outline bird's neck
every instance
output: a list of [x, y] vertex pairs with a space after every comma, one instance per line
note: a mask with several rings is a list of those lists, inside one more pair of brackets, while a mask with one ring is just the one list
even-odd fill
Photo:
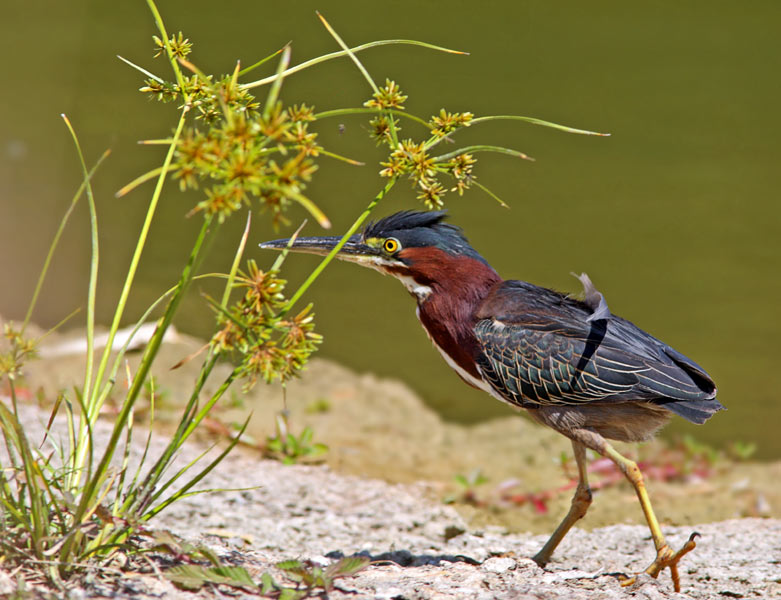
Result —
[[[473, 360], [478, 351], [477, 341], [474, 335], [475, 311], [486, 296], [502, 279], [487, 263], [473, 258], [461, 257], [456, 260], [438, 261], [427, 270], [423, 267], [414, 279], [417, 289], [406, 286], [418, 299], [418, 318], [434, 344], [461, 369], [476, 379], [480, 379]], [[456, 369], [462, 377], [461, 371]]]

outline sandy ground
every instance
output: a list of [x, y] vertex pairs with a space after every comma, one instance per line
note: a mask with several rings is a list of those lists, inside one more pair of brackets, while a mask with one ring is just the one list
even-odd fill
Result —
[[[522, 490], [553, 489], [569, 480], [552, 459], [569, 447], [565, 439], [519, 418], [466, 427], [443, 423], [402, 384], [353, 373], [325, 361], [314, 361], [306, 376], [287, 390], [291, 424], [298, 428], [311, 423], [318, 439], [330, 445], [326, 464], [288, 466], [261, 458], [259, 451], [241, 447], [201, 484], [203, 488], [253, 488], [238, 492], [221, 492], [188, 498], [168, 508], [150, 525], [210, 546], [226, 564], [244, 565], [257, 580], [279, 560], [295, 558], [326, 564], [345, 554], [363, 553], [377, 562], [354, 577], [338, 580], [330, 598], [576, 598], [781, 598], [781, 523], [778, 519], [781, 475], [780, 463], [723, 465], [705, 479], [694, 477], [673, 482], [651, 481], [651, 495], [671, 546], [681, 545], [693, 530], [702, 534], [697, 547], [681, 564], [682, 594], [674, 594], [668, 571], [654, 581], [644, 575], [634, 587], [622, 588], [613, 574], [641, 571], [654, 559], [653, 546], [643, 520], [630, 487], [616, 484], [597, 492], [592, 510], [582, 523], [594, 530], [575, 529], [567, 536], [545, 571], [530, 561], [569, 504], [569, 493], [554, 494], [543, 513], [529, 504], [518, 506], [500, 502], [494, 494], [510, 476]], [[71, 584], [68, 597], [184, 598], [221, 596], [238, 592], [223, 586], [186, 593], [155, 573], [126, 572], [122, 578], [87, 577]], [[253, 437], [262, 440], [280, 407], [280, 392], [260, 386], [252, 395], [217, 414], [227, 423], [254, 409]], [[29, 376], [30, 390], [41, 389], [45, 399], [79, 371], [80, 360], [57, 358], [35, 363]], [[452, 476], [479, 467], [489, 477], [479, 506], [442, 503], [443, 495], [453, 491]], [[171, 413], [186, 390], [181, 382], [193, 377], [188, 368], [175, 372], [160, 371], [158, 384], [167, 390]], [[31, 403], [22, 406], [22, 421], [29, 432], [41, 429], [49, 416], [46, 409]], [[174, 364], [198, 342], [185, 339], [166, 348], [162, 364]], [[0, 569], [0, 596], [14, 590], [15, 574]], [[178, 460], [187, 461], [203, 449], [196, 441], [185, 449]], [[99, 423], [95, 436], [105, 436], [111, 423], [109, 417]], [[171, 557], [159, 556], [157, 569], [169, 567]], [[138, 435], [134, 456], [142, 450], [144, 436]], [[765, 518], [733, 518], [754, 514], [769, 515]], [[162, 436], [156, 435], [153, 450], [160, 447]]]
[[[190, 541], [209, 545], [226, 564], [245, 566], [256, 579], [280, 560], [296, 558], [327, 564], [340, 556], [361, 553], [379, 562], [353, 577], [339, 580], [330, 598], [432, 599], [437, 598], [568, 598], [572, 599], [645, 598], [772, 598], [781, 596], [781, 521], [774, 519], [740, 519], [681, 527], [664, 527], [670, 543], [680, 545], [694, 529], [702, 535], [695, 550], [681, 563], [682, 594], [674, 594], [668, 573], [655, 580], [644, 576], [632, 587], [622, 588], [614, 574], [641, 571], [652, 559], [654, 553], [646, 527], [620, 524], [587, 532], [576, 528], [565, 538], [554, 561], [543, 571], [527, 558], [540, 548], [546, 536], [510, 532], [498, 526], [471, 528], [453, 507], [430, 500], [430, 484], [398, 484], [336, 473], [329, 466], [286, 466], [274, 461], [259, 459], [255, 453], [240, 449], [202, 484], [207, 488], [250, 487], [254, 489], [195, 496], [172, 505], [153, 522], [154, 528], [167, 530]], [[70, 584], [69, 597], [175, 598], [220, 597], [231, 589], [203, 589], [197, 593], [178, 590], [170, 582], [152, 573], [127, 572], [122, 578], [89, 577]], [[26, 405], [21, 412], [28, 430], [43, 427], [46, 412]], [[10, 592], [14, 583], [9, 573], [0, 571], [0, 594]], [[202, 448], [193, 443], [179, 457], [180, 462], [192, 459]], [[95, 433], [99, 438], [108, 434], [108, 423], [102, 423]], [[159, 569], [171, 565], [170, 556], [159, 556]], [[464, 532], [448, 538], [446, 531]]]

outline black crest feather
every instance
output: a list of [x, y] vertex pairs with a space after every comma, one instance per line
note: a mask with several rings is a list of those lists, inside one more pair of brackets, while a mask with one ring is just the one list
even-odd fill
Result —
[[[443, 222], [447, 215], [447, 211], [422, 211], [404, 210], [388, 216], [376, 221], [369, 223], [365, 229], [364, 234], [365, 238], [387, 236], [390, 231], [397, 231], [420, 228], [427, 228], [445, 224]], [[454, 226], [450, 225], [451, 228], [458, 229]]]
[[405, 210], [388, 216], [369, 224], [365, 229], [363, 235], [364, 239], [375, 237], [379, 238], [392, 237], [398, 238], [403, 247], [436, 247], [455, 256], [466, 256], [486, 262], [471, 246], [460, 228], [443, 221], [448, 216], [446, 211], [419, 211]]

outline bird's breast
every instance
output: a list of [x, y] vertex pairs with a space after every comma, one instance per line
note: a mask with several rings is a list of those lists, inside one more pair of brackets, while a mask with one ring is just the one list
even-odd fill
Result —
[[[433, 346], [437, 349], [445, 361], [459, 376], [464, 382], [473, 387], [489, 394], [496, 399], [518, 410], [518, 405], [511, 402], [497, 393], [483, 378], [479, 367], [475, 365], [476, 376], [464, 368], [445, 350], [438, 344], [436, 339], [431, 334], [424, 324], [424, 330], [431, 341]], [[420, 307], [415, 312], [420, 320]]]
[[[445, 361], [465, 382], [474, 387], [490, 393], [490, 389], [488, 385], [479, 375], [479, 369], [477, 377], [468, 371], [454, 360], [454, 359], [437, 341], [424, 324], [423, 328], [433, 345], [439, 352]], [[420, 307], [418, 307], [415, 312], [422, 324]]]

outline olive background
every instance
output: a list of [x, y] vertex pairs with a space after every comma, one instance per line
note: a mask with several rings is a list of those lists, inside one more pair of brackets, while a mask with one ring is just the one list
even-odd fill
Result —
[[[506, 210], [479, 190], [445, 197], [452, 219], [500, 274], [575, 293], [581, 288], [570, 272], [588, 272], [612, 309], [694, 359], [713, 375], [727, 410], [700, 428], [675, 420], [666, 435], [685, 432], [720, 447], [730, 440], [757, 441], [759, 458], [781, 456], [778, 350], [781, 250], [780, 153], [781, 57], [778, 38], [781, 4], [772, 1], [657, 3], [504, 1], [287, 2], [171, 0], [158, 3], [171, 33], [181, 30], [196, 45], [191, 59], [206, 72], [229, 73], [238, 59], [247, 66], [292, 40], [293, 64], [338, 48], [314, 14], [319, 9], [350, 46], [375, 39], [413, 38], [470, 52], [468, 56], [449, 55], [410, 46], [388, 46], [363, 52], [361, 59], [377, 80], [395, 79], [409, 97], [406, 108], [424, 118], [441, 110], [527, 115], [611, 134], [608, 138], [578, 136], [520, 123], [491, 123], [469, 128], [455, 138], [459, 144], [486, 142], [517, 148], [537, 159], [532, 163], [501, 155], [478, 154], [475, 176], [512, 206]], [[155, 27], [145, 1], [24, 2], [5, 0], [0, 25], [0, 52], [4, 81], [0, 101], [0, 315], [22, 318], [51, 238], [80, 180], [80, 166], [59, 113], [67, 113], [79, 134], [89, 163], [108, 147], [113, 152], [94, 180], [100, 221], [100, 320], [108, 322], [152, 191], [148, 185], [119, 200], [113, 195], [123, 184], [162, 162], [163, 148], [137, 146], [138, 139], [167, 137], [176, 120], [176, 106], [157, 103], [138, 93], [143, 77], [117, 59], [117, 54], [169, 78], [168, 64], [152, 57]], [[414, 315], [414, 303], [396, 281], [348, 264], [334, 264], [311, 289], [324, 355], [357, 370], [402, 379], [446, 418], [468, 423], [508, 413], [510, 409], [461, 383], [431, 347]], [[378, 175], [383, 154], [369, 138], [366, 117], [346, 117], [321, 121], [315, 127], [325, 148], [367, 162], [360, 168], [324, 158], [307, 194], [332, 218], [334, 234], [344, 230], [384, 183]], [[128, 310], [128, 322], [174, 282], [192, 244], [201, 217], [185, 217], [201, 196], [167, 185]], [[76, 212], [59, 249], [35, 320], [48, 327], [85, 302], [89, 254], [88, 218], [84, 204]], [[281, 94], [286, 103], [306, 101], [320, 110], [361, 105], [371, 91], [351, 61], [341, 58], [288, 78]], [[199, 293], [216, 289], [200, 282], [175, 323], [181, 330], [207, 337], [214, 318]], [[245, 221], [240, 213], [220, 233], [203, 268], [207, 271], [227, 271]], [[275, 231], [255, 210], [248, 256], [268, 266], [275, 257], [256, 248], [261, 240], [289, 235], [306, 215], [296, 206], [289, 214], [292, 226]], [[376, 211], [376, 216], [420, 206], [410, 185], [402, 181]], [[285, 273], [293, 290], [316, 264], [315, 257], [290, 256]], [[402, 135], [420, 135], [413, 125], [404, 122]], [[310, 221], [306, 234], [324, 233]], [[83, 326], [83, 311], [68, 326]]]

